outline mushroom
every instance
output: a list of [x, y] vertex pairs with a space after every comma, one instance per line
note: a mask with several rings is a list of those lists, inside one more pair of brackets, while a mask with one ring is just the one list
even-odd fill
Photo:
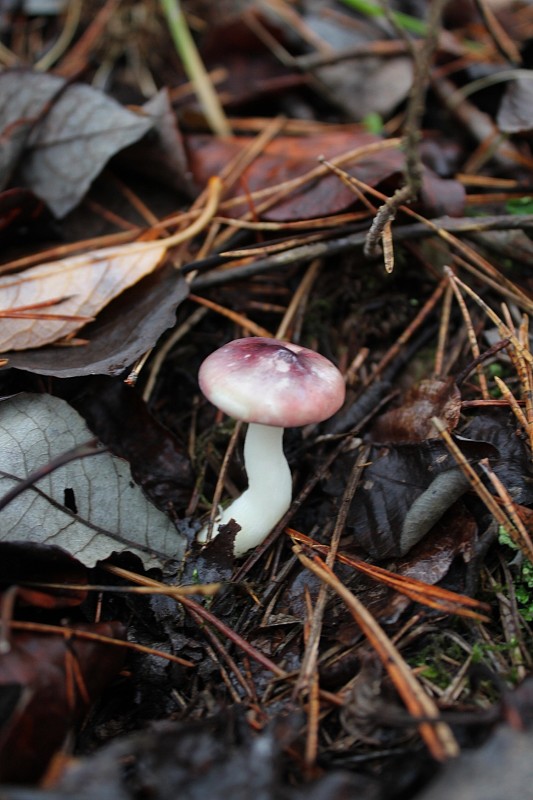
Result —
[[[230, 416], [249, 423], [244, 445], [244, 464], [248, 480], [248, 488], [222, 512], [215, 522], [214, 537], [232, 520], [239, 526], [234, 542], [234, 555], [239, 556], [263, 542], [290, 505], [292, 497], [291, 473], [283, 451], [283, 428], [323, 421], [333, 415], [344, 402], [345, 387], [342, 375], [332, 363], [320, 354], [298, 345], [268, 338], [258, 337], [234, 340], [209, 355], [200, 367], [199, 380], [201, 391], [213, 404]], [[205, 542], [208, 538], [208, 525], [198, 533], [198, 541]]]

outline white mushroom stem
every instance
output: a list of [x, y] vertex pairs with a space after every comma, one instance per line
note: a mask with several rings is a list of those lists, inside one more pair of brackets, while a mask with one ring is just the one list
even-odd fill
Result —
[[[235, 536], [234, 545], [234, 555], [239, 556], [262, 543], [290, 506], [292, 495], [291, 473], [283, 451], [283, 428], [253, 423], [249, 423], [244, 446], [244, 463], [248, 480], [248, 487], [240, 497], [230, 504], [216, 520], [212, 536], [218, 535], [219, 526], [226, 525], [233, 519], [241, 528]], [[198, 537], [199, 542], [207, 541], [207, 526], [202, 529]]]

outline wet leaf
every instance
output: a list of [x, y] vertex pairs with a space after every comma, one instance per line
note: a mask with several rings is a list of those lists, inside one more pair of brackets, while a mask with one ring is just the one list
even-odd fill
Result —
[[[243, 173], [243, 179], [248, 190], [252, 192], [298, 177], [317, 167], [319, 155], [330, 159], [357, 148], [376, 146], [377, 150], [362, 156], [344, 168], [350, 174], [373, 187], [387, 180], [400, 180], [404, 164], [402, 151], [379, 146], [383, 141], [380, 137], [362, 132], [354, 127], [310, 136], [279, 136], [267, 144], [262, 153]], [[356, 195], [333, 174], [327, 172], [322, 178], [316, 179], [289, 193], [272, 207], [260, 214], [261, 218], [274, 221], [286, 221], [320, 217], [341, 212], [356, 203]], [[251, 143], [251, 138], [244, 136], [220, 139], [207, 136], [192, 135], [185, 138], [192, 172], [199, 184], [204, 184], [212, 174], [219, 174], [226, 165]], [[457, 181], [443, 180], [425, 167], [423, 182], [423, 193], [428, 204], [428, 210], [432, 213], [435, 204], [441, 213], [458, 214], [463, 210], [464, 188]], [[237, 216], [250, 207], [242, 205], [223, 213]], [[236, 186], [226, 197], [242, 194], [242, 186]]]
[[442, 216], [446, 215], [454, 217], [460, 217], [464, 212], [466, 195], [464, 187], [456, 180], [443, 178], [437, 175], [430, 170], [426, 168], [423, 173], [423, 179], [420, 194], [421, 200], [426, 214], [433, 216]]
[[[424, 536], [451, 506], [469, 489], [470, 485], [441, 441], [428, 440], [413, 444], [374, 444], [360, 485], [353, 499], [346, 529], [353, 537], [353, 543], [377, 558], [403, 555]], [[474, 464], [484, 458], [489, 458], [493, 469], [515, 502], [525, 504], [533, 503], [533, 485], [527, 451], [523, 441], [517, 434], [513, 418], [506, 412], [477, 413], [462, 430], [461, 436], [456, 436], [456, 441], [468, 461]], [[348, 453], [336, 462], [328, 487], [334, 494], [339, 494], [351, 467], [351, 457]]]
[[462, 434], [469, 439], [479, 440], [488, 444], [497, 450], [498, 456], [496, 461], [491, 466], [510, 494], [514, 502], [525, 505], [531, 504], [533, 500], [533, 471], [527, 447], [516, 427], [514, 416], [503, 410], [493, 410], [484, 413], [479, 411], [462, 430]]
[[[132, 482], [128, 463], [106, 452], [72, 462], [50, 473], [19, 495], [0, 512], [2, 541], [24, 541], [58, 545], [89, 567], [116, 552], [130, 551], [140, 556], [146, 566], [160, 565], [165, 558], [179, 558], [184, 545], [171, 520], [148, 502], [139, 487]], [[90, 439], [91, 434], [80, 416], [65, 401], [46, 395], [20, 395], [0, 403], [0, 493], [1, 497], [20, 481], [58, 455]]]
[[[48, 105], [64, 84], [62, 79], [41, 74], [39, 76], [19, 70], [3, 71], [0, 77], [0, 187], [5, 188], [14, 172], [27, 145], [31, 132], [45, 112]], [[22, 91], [23, 84], [26, 84], [27, 92]]]
[[[280, 136], [267, 144], [262, 153], [242, 175], [249, 192], [261, 189], [302, 175], [318, 166], [318, 157], [322, 155], [329, 159], [356, 148], [379, 144], [379, 137], [353, 130], [334, 131], [311, 137]], [[339, 212], [355, 202], [355, 196], [335, 175], [327, 174], [320, 180], [316, 180], [291, 194], [260, 216], [272, 220], [289, 220], [316, 217]], [[227, 137], [223, 140], [199, 135], [186, 138], [192, 172], [200, 184], [205, 183], [211, 174], [219, 174], [222, 168], [251, 142], [251, 137]], [[399, 150], [384, 149], [378, 153], [362, 157], [349, 171], [372, 186], [395, 174], [400, 174], [403, 163], [403, 156]], [[241, 187], [235, 187], [233, 194], [241, 194]]]
[[[436, 584], [448, 575], [451, 566], [459, 556], [467, 563], [472, 557], [478, 529], [473, 517], [466, 509], [463, 502], [459, 501], [453, 505], [433, 527], [430, 532], [403, 557], [395, 560], [394, 571], [400, 575], [417, 579], [431, 585]], [[377, 588], [374, 582], [371, 599], [368, 606], [374, 616], [383, 624], [394, 624], [413, 602], [410, 598], [384, 586]], [[463, 594], [465, 588], [462, 579], [465, 574], [458, 569], [454, 583], [447, 582], [446, 588]]]
[[[413, 67], [412, 60], [404, 54], [383, 59], [378, 57], [369, 56], [318, 68], [315, 73], [321, 82], [327, 86], [335, 99], [349, 114], [352, 119], [362, 120], [369, 114], [387, 115], [401, 102], [405, 99], [411, 87], [413, 76]], [[306, 23], [312, 32], [324, 42], [326, 47], [334, 52], [350, 49], [379, 37], [378, 28], [368, 18], [366, 26], [359, 24], [345, 12], [337, 15], [325, 15], [312, 7], [305, 16]]]
[[128, 461], [135, 481], [158, 508], [175, 516], [188, 504], [193, 487], [194, 476], [189, 459], [175, 437], [151, 415], [146, 404], [136, 392], [122, 381], [99, 376], [88, 381], [82, 393], [72, 400], [72, 404], [81, 412], [93, 433], [115, 454]]
[[61, 549], [56, 547], [24, 542], [1, 542], [0, 547], [0, 584], [4, 587], [17, 585], [17, 603], [44, 608], [63, 608], [77, 606], [86, 599], [87, 591], [82, 589], [44, 588], [25, 585], [34, 582], [39, 583], [72, 584], [88, 584], [87, 569]]
[[[61, 748], [66, 737], [84, 718], [90, 706], [121, 667], [125, 651], [121, 648], [87, 640], [72, 638], [66, 639], [62, 634], [14, 633], [10, 638], [10, 649], [0, 657], [0, 698], [7, 690], [14, 700], [11, 704], [10, 713], [2, 716], [0, 731], [0, 780], [7, 782], [31, 782], [39, 778], [53, 755]], [[123, 626], [118, 623], [103, 623], [96, 625], [79, 626], [81, 630], [119, 639], [124, 636]]]
[[435, 438], [439, 435], [431, 421], [434, 416], [438, 417], [444, 421], [449, 429], [453, 430], [458, 424], [461, 407], [461, 396], [458, 388], [452, 379], [442, 380], [423, 380], [406, 394], [400, 407], [380, 415], [372, 430], [372, 439], [375, 443], [382, 442], [406, 442], [423, 441], [430, 438]]
[[[404, 555], [424, 536], [443, 515], [469, 488], [469, 483], [442, 442], [430, 440], [416, 444], [393, 444], [372, 447], [369, 458], [369, 464], [364, 471], [361, 485], [357, 490], [351, 505], [346, 530], [354, 545], [379, 558]], [[475, 461], [485, 457], [497, 458], [497, 450], [489, 444], [461, 439], [460, 445], [467, 459]], [[335, 465], [334, 474], [343, 484], [344, 476], [350, 473], [349, 456], [345, 456]]]
[[252, 29], [256, 20], [261, 27], [283, 47], [290, 49], [294, 31], [288, 29], [285, 37], [279, 25], [281, 18], [269, 13], [265, 6], [262, 12], [258, 4], [250, 4], [241, 15], [228, 15], [224, 7], [211, 3], [203, 18], [207, 25], [201, 45], [201, 51], [204, 62], [211, 70], [223, 63], [226, 74], [216, 88], [227, 98], [224, 104], [226, 108], [234, 109], [251, 102], [264, 103], [270, 99], [274, 104], [281, 91], [285, 93], [296, 87], [306, 83], [306, 77], [290, 66], [281, 63], [272, 50]]
[[[156, 268], [167, 252], [164, 245], [148, 249], [139, 249], [135, 244], [106, 248], [33, 267], [19, 273], [0, 277], [0, 311], [14, 315], [3, 319], [0, 336], [0, 350], [5, 351], [40, 347], [76, 332], [116, 296]], [[41, 316], [52, 314], [61, 318], [51, 319]]]
[[118, 375], [154, 345], [161, 334], [175, 323], [175, 309], [188, 293], [188, 285], [172, 266], [163, 266], [141, 280], [110, 303], [98, 316], [96, 320], [83, 329], [83, 335], [88, 341], [83, 346], [62, 348], [58, 358], [58, 348], [54, 346], [15, 352], [9, 351], [5, 355], [8, 359], [7, 366], [40, 374], [57, 376], [64, 378], [101, 373], [111, 375]]
[[142, 106], [142, 110], [152, 122], [153, 127], [149, 134], [120, 153], [118, 160], [120, 166], [145, 175], [152, 181], [157, 181], [180, 191], [190, 197], [195, 197], [197, 193], [190, 175], [182, 136], [177, 124], [176, 116], [171, 104], [167, 89], [163, 89]]
[[113, 155], [139, 139], [151, 129], [152, 123], [150, 119], [131, 112], [103, 93], [85, 84], [68, 84], [62, 78], [49, 74], [7, 69], [0, 77], [0, 127], [2, 146], [0, 153], [0, 174], [4, 176], [4, 187], [11, 174], [16, 182], [31, 189], [37, 196], [44, 200], [55, 215], [61, 217], [77, 206], [93, 181]]

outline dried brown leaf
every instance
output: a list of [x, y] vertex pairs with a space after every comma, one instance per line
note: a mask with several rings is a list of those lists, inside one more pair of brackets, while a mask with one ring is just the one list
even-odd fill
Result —
[[155, 269], [166, 253], [166, 245], [156, 245], [149, 248], [134, 245], [108, 248], [33, 267], [15, 275], [0, 277], [0, 308], [2, 312], [39, 303], [51, 302], [46, 313], [55, 312], [60, 316], [71, 315], [87, 319], [41, 319], [37, 309], [33, 318], [21, 319], [3, 319], [0, 337], [0, 349], [4, 351], [33, 348], [48, 344], [76, 332], [115, 297]]

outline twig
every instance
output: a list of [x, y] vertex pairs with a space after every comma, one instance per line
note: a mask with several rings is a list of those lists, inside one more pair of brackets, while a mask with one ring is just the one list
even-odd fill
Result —
[[22, 630], [37, 633], [60, 634], [66, 639], [81, 639], [98, 642], [149, 654], [174, 662], [186, 667], [195, 667], [194, 663], [169, 653], [166, 653], [156, 649], [136, 643], [107, 636], [88, 631], [80, 630], [69, 627], [68, 628], [57, 625], [39, 623], [33, 622], [13, 620], [9, 622], [9, 627], [14, 630]]
[[246, 331], [256, 336], [272, 338], [272, 333], [266, 329], [254, 322], [244, 315], [227, 308], [218, 303], [194, 294], [189, 294], [188, 297], [189, 300], [198, 304], [227, 318]]
[[[372, 579], [408, 597], [414, 601], [445, 613], [451, 613], [487, 622], [487, 617], [474, 609], [488, 611], [489, 607], [484, 603], [466, 595], [462, 595], [446, 589], [428, 584], [415, 578], [392, 572], [384, 568], [366, 562], [353, 556], [338, 552], [336, 556], [336, 560], [353, 568]], [[319, 543], [299, 532], [290, 528], [286, 530], [293, 540], [327, 556], [330, 550], [329, 545]]]
[[[328, 595], [324, 584], [320, 590], [316, 603], [311, 623], [310, 630], [297, 680], [294, 689], [294, 697], [308, 691], [315, 671], [322, 626], [323, 615]], [[370, 447], [365, 445], [359, 453], [355, 461], [344, 492], [326, 558], [327, 567], [332, 567], [334, 563], [340, 538], [345, 526], [351, 503], [369, 454]]]
[[[275, 675], [282, 678], [286, 677], [286, 672], [225, 624], [204, 607], [187, 597], [183, 596], [176, 596], [173, 598], [187, 609], [192, 611], [205, 622], [211, 624], [238, 647], [239, 647], [253, 659]], [[104, 565], [106, 570], [133, 583], [158, 588], [165, 588], [165, 584], [153, 579], [113, 565]]]
[[[304, 245], [257, 260], [252, 263], [218, 272], [198, 276], [192, 281], [191, 288], [195, 291], [237, 280], [246, 279], [254, 275], [272, 270], [281, 269], [315, 259], [335, 256], [363, 246], [367, 235], [364, 231], [335, 238]], [[439, 235], [451, 244], [458, 247], [469, 255], [475, 252], [451, 235], [494, 230], [533, 230], [533, 215], [505, 215], [498, 217], [489, 216], [473, 219], [456, 219], [445, 217], [426, 220], [410, 212], [420, 220], [419, 224], [404, 225], [395, 229], [395, 240], [423, 239], [433, 235]], [[197, 270], [198, 266], [193, 262], [184, 268], [184, 272]], [[384, 200], [386, 197], [379, 193]], [[404, 210], [409, 213], [407, 206]]]
[[515, 65], [522, 63], [521, 55], [516, 45], [503, 28], [486, 0], [474, 0], [476, 7], [497, 49], [503, 57]]
[[[379, 256], [379, 241], [394, 218], [400, 206], [416, 197], [422, 182], [422, 166], [419, 153], [419, 144], [421, 136], [420, 126], [424, 108], [424, 98], [428, 80], [429, 66], [439, 36], [442, 12], [447, 0], [433, 0], [430, 7], [430, 12], [426, 29], [426, 38], [422, 49], [411, 48], [414, 70], [414, 74], [407, 107], [404, 128], [405, 144], [404, 142], [405, 158], [404, 177], [405, 185], [397, 190], [393, 196], [379, 209], [367, 235], [364, 252], [368, 259]], [[390, 11], [388, 0], [384, 0], [382, 6], [389, 20], [398, 28], [397, 20]], [[388, 272], [392, 270], [392, 253], [388, 254]], [[401, 35], [405, 38], [405, 31], [400, 28]]]
[[443, 299], [439, 330], [438, 339], [434, 362], [434, 377], [444, 377], [443, 372], [444, 354], [448, 335], [451, 313], [451, 307], [453, 292], [451, 285], [448, 283]]
[[432, 422], [461, 470], [480, 499], [499, 525], [503, 526], [508, 534], [531, 562], [533, 563], [533, 543], [528, 535], [524, 536], [522, 528], [518, 528], [482, 482], [478, 475], [462, 453], [460, 449], [453, 440], [444, 422], [435, 416]]
[[[448, 277], [450, 285], [454, 293], [455, 298], [459, 306], [465, 325], [470, 346], [474, 359], [479, 359], [480, 355], [480, 349], [469, 312], [463, 297], [455, 280], [453, 272], [449, 267], [445, 267], [445, 272]], [[482, 368], [482, 364], [478, 362], [476, 366], [476, 370], [483, 400], [490, 399], [486, 378]]]
[[75, 35], [80, 19], [81, 14], [82, 0], [70, 0], [66, 7], [66, 16], [65, 23], [57, 40], [47, 53], [33, 65], [35, 70], [44, 72], [50, 69], [57, 60], [67, 51], [68, 47]]
[[159, 348], [152, 361], [149, 370], [149, 374], [142, 395], [144, 401], [148, 402], [155, 387], [157, 377], [168, 354], [179, 341], [195, 326], [201, 321], [208, 312], [208, 309], [204, 307], [199, 307], [179, 327], [175, 329], [166, 341]]

